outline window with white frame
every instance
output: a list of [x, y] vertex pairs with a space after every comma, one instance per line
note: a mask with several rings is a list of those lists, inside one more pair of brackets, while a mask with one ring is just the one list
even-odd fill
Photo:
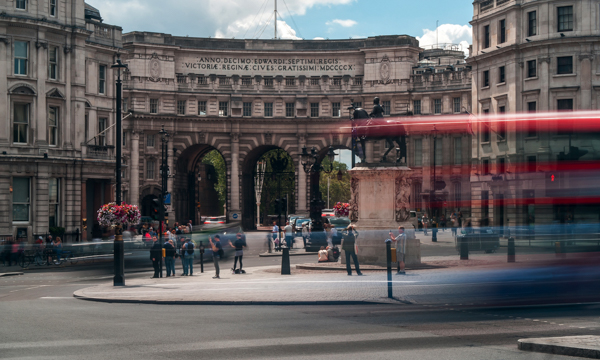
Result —
[[342, 79], [340, 78], [333, 78], [333, 86], [341, 86], [342, 84]]
[[434, 114], [441, 114], [442, 112], [442, 100], [440, 99], [434, 99]]
[[206, 116], [207, 112], [206, 111], [206, 101], [198, 101], [198, 115], [202, 116]]
[[421, 113], [421, 100], [414, 100], [413, 103], [413, 114], [416, 115], [420, 115]]
[[340, 117], [341, 115], [341, 107], [339, 102], [336, 102], [332, 103], [332, 116], [335, 117]]
[[252, 102], [243, 102], [243, 116], [248, 117], [250, 117], [252, 114]]
[[557, 32], [569, 31], [573, 31], [573, 6], [563, 6], [561, 7], [557, 7]]
[[391, 101], [383, 101], [384, 115], [389, 116], [391, 113]]
[[423, 162], [422, 149], [422, 139], [415, 139], [414, 142], [414, 166], [418, 167], [422, 166]]
[[100, 65], [99, 68], [99, 75], [98, 80], [99, 78], [98, 86], [98, 90], [99, 94], [106, 94], [106, 84], [107, 70], [107, 66], [105, 65]]
[[228, 116], [228, 102], [219, 101], [219, 116], [224, 116], [222, 117]]
[[264, 78], [263, 81], [265, 87], [272, 87], [273, 85], [273, 79], [271, 78]]
[[29, 43], [25, 41], [14, 41], [14, 75], [28, 75], [28, 49]]
[[28, 143], [28, 134], [30, 114], [30, 103], [14, 103], [13, 108], [13, 143], [26, 144]]
[[264, 103], [264, 116], [267, 117], [272, 117], [273, 115], [273, 103]]
[[30, 186], [30, 178], [26, 177], [13, 177], [13, 189], [12, 193], [13, 209], [13, 221], [18, 222], [28, 222], [30, 215], [30, 204], [31, 200], [30, 193], [31, 193]]
[[50, 106], [48, 109], [48, 142], [50, 146], [58, 146], [58, 132], [59, 112], [59, 108], [55, 106]]
[[106, 131], [108, 121], [107, 118], [101, 118], [103, 117], [99, 118], [98, 119], [98, 145], [101, 146], [106, 146], [106, 136], [105, 129]]
[[536, 11], [530, 11], [532, 12], [528, 12], [528, 36], [535, 36], [537, 33], [537, 15]]
[[309, 82], [309, 85], [312, 86], [319, 86], [320, 84], [320, 79], [318, 78], [311, 78]]
[[460, 113], [461, 111], [461, 98], [459, 97], [455, 97], [457, 98], [453, 98], [453, 112], [456, 113]]
[[148, 147], [155, 147], [155, 135], [153, 134], [149, 134], [148, 136], [147, 134], [146, 145]]
[[49, 0], [49, 12], [50, 16], [55, 17], [57, 16], [57, 0]]
[[310, 106], [310, 116], [314, 118], [319, 117], [319, 103], [311, 103]]
[[186, 100], [178, 100], [177, 103], [177, 114], [180, 115], [185, 115], [186, 111]]
[[158, 99], [150, 99], [150, 113], [153, 114], [157, 114], [158, 112]]
[[296, 85], [295, 78], [287, 78], [284, 80], [286, 80], [285, 82], [286, 86], [294, 86]]
[[291, 102], [293, 103], [287, 103], [285, 104], [286, 112], [286, 117], [294, 117], [295, 115], [295, 103]]
[[251, 86], [252, 84], [252, 78], [248, 77], [242, 77], [242, 80], [241, 85], [244, 86]]
[[454, 165], [462, 165], [462, 138], [458, 137], [454, 138]]
[[57, 80], [58, 78], [58, 47], [52, 46], [49, 49], [48, 70], [48, 75], [49, 79], [53, 80]]
[[146, 163], [146, 178], [149, 180], [153, 180], [155, 177], [155, 161], [153, 160], [147, 160]]
[[48, 191], [49, 189], [49, 227], [58, 227], [60, 223], [60, 217], [59, 219], [60, 211], [60, 179], [56, 178], [49, 178]]
[[27, 0], [16, 0], [15, 3], [15, 5], [16, 9], [25, 10], [27, 10]]

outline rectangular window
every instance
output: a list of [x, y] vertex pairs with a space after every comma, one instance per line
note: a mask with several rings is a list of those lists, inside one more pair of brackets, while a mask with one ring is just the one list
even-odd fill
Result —
[[421, 100], [414, 100], [413, 103], [413, 114], [416, 115], [420, 115], [421, 113]]
[[341, 111], [340, 109], [341, 107], [339, 102], [334, 102], [336, 103], [332, 103], [332, 116], [335, 117], [340, 117], [341, 115]]
[[49, 213], [49, 227], [55, 227], [59, 226], [60, 192], [60, 182], [58, 178], [49, 178]]
[[286, 86], [294, 86], [296, 85], [295, 78], [286, 78]]
[[99, 94], [106, 94], [106, 76], [107, 66], [105, 65], [100, 65], [99, 68]]
[[228, 116], [228, 102], [219, 102], [219, 116], [224, 116], [222, 117]]
[[354, 107], [357, 108], [362, 108], [362, 102], [354, 102]]
[[441, 114], [442, 112], [442, 100], [440, 99], [434, 99], [434, 114]]
[[490, 36], [489, 25], [485, 26], [484, 27], [484, 37], [483, 41], [484, 45], [484, 48], [489, 48], [490, 46]]
[[48, 110], [48, 141], [50, 146], [58, 146], [58, 129], [59, 109], [58, 107], [50, 106]]
[[454, 165], [462, 165], [462, 138], [458, 137], [454, 139]]
[[198, 78], [198, 84], [201, 85], [207, 85], [208, 83], [207, 77], [201, 76], [199, 77]]
[[[506, 124], [504, 120], [503, 122], [501, 118], [497, 125], [497, 140], [502, 141], [506, 139]], [[505, 112], [505, 106], [501, 106], [497, 109], [499, 114], [504, 114]]]
[[434, 138], [435, 151], [434, 158], [434, 166], [438, 166], [442, 165], [443, 153], [443, 143], [442, 138]]
[[537, 35], [537, 16], [536, 11], [530, 11], [532, 12], [528, 12], [528, 36], [533, 36]]
[[[535, 120], [528, 120], [527, 126], [527, 137], [533, 137], [537, 136], [537, 125]], [[537, 103], [535, 102], [528, 102], [528, 112], [536, 112]]]
[[58, 47], [50, 47], [49, 50], [48, 74], [49, 79], [53, 80], [57, 80], [58, 78]]
[[340, 78], [333, 78], [333, 86], [341, 86], [342, 79]]
[[15, 4], [17, 9], [26, 10], [27, 8], [27, 0], [16, 0], [16, 4]]
[[294, 117], [295, 115], [295, 103], [286, 103], [285, 105], [286, 117]]
[[319, 103], [311, 103], [310, 106], [310, 116], [313, 118], [319, 117]]
[[13, 143], [28, 144], [28, 132], [30, 113], [30, 104], [18, 103], [14, 103], [13, 124]]
[[480, 123], [482, 124], [480, 125], [482, 134], [482, 142], [489, 142], [491, 137], [490, 132], [490, 123], [485, 121]]
[[490, 173], [489, 164], [489, 159], [485, 159], [483, 160], [482, 161], [482, 175], [488, 175]]
[[357, 86], [362, 85], [363, 81], [363, 78], [354, 78], [353, 81], [353, 85]]
[[265, 78], [264, 81], [264, 86], [267, 87], [272, 87], [273, 85], [273, 79], [269, 78]]
[[558, 57], [557, 60], [557, 74], [572, 74], [573, 72], [573, 57], [571, 56], [568, 56], [564, 57]]
[[497, 173], [500, 174], [504, 174], [505, 172], [505, 158], [497, 158]]
[[149, 180], [153, 180], [155, 176], [155, 162], [151, 160], [148, 160], [146, 163], [146, 178]]
[[499, 83], [505, 83], [505, 68], [506, 67], [503, 66], [499, 67]]
[[244, 86], [251, 86], [252, 84], [252, 78], [246, 77], [242, 77], [242, 81], [241, 85]]
[[460, 113], [461, 111], [461, 98], [459, 97], [455, 98], [453, 98], [453, 112], [456, 113]]
[[31, 199], [30, 194], [30, 178], [22, 177], [14, 177], [13, 180], [13, 192], [12, 196], [13, 206], [13, 221], [29, 221], [30, 207], [30, 203]]
[[536, 156], [528, 156], [527, 159], [527, 167], [528, 172], [535, 172], [537, 171], [536, 164]]
[[573, 6], [564, 6], [562, 7], [558, 7], [557, 10], [558, 15], [557, 20], [558, 20], [557, 29], [558, 32], [569, 31], [573, 31]]
[[28, 75], [28, 42], [20, 41], [14, 41], [14, 75]]
[[389, 116], [391, 113], [391, 102], [389, 101], [383, 101], [384, 115], [385, 115]]
[[502, 43], [506, 42], [506, 21], [507, 20], [503, 19], [499, 21], [499, 43]]
[[105, 131], [107, 127], [107, 118], [99, 118], [98, 121], [98, 145], [101, 146], [106, 146], [106, 135]]
[[129, 99], [127, 98], [123, 98], [122, 101], [122, 113], [127, 113], [129, 108]]
[[264, 116], [267, 117], [272, 117], [273, 115], [273, 103], [264, 103]]
[[483, 71], [482, 87], [489, 87], [489, 71], [487, 70], [485, 71]]
[[243, 102], [243, 116], [248, 117], [252, 116], [252, 102]]
[[55, 17], [56, 17], [57, 13], [57, 11], [56, 4], [57, 0], [49, 0], [49, 12], [50, 16]]
[[206, 116], [207, 113], [206, 108], [206, 101], [198, 101], [198, 115], [202, 116]]
[[186, 111], [186, 100], [178, 100], [177, 103], [177, 114], [180, 115], [185, 115]]
[[536, 60], [529, 60], [531, 61], [527, 61], [527, 77], [529, 78], [536, 77], [537, 75], [537, 64]]
[[157, 114], [158, 112], [158, 99], [150, 99], [150, 113], [153, 114]]
[[147, 135], [146, 144], [147, 147], [155, 147], [155, 135], [153, 134], [149, 135]]
[[314, 86], [319, 86], [320, 84], [320, 79], [318, 78], [311, 78], [309, 84], [309, 85]]
[[418, 167], [422, 166], [422, 159], [423, 161], [422, 154], [422, 139], [415, 139], [414, 142], [414, 166]]
[[560, 99], [558, 100], [557, 101], [557, 110], [561, 110], [572, 111], [573, 109], [573, 99]]

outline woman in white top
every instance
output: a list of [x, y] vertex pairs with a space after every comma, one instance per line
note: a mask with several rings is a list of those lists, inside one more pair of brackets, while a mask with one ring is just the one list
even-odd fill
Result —
[[324, 246], [321, 246], [321, 247], [318, 253], [318, 262], [327, 262], [328, 260], [328, 255], [327, 251]]

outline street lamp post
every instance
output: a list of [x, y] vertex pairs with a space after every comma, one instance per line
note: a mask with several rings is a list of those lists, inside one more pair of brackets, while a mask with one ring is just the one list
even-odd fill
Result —
[[[122, 63], [120, 59], [120, 54], [117, 54], [116, 62], [110, 67], [117, 70], [116, 91], [116, 171], [116, 204], [121, 206], [122, 184], [122, 176], [121, 172], [122, 152], [122, 92], [121, 69], [127, 68], [127, 65]], [[114, 277], [113, 282], [114, 286], [125, 286], [124, 271], [124, 256], [123, 229], [121, 225], [118, 225], [115, 230], [114, 251]]]
[[332, 147], [330, 145], [327, 155], [330, 163], [328, 168], [324, 168], [319, 160], [318, 152], [314, 146], [309, 154], [305, 146], [302, 148], [301, 161], [304, 171], [313, 177], [311, 183], [313, 184], [317, 184], [316, 186], [311, 186], [310, 216], [312, 221], [312, 230], [314, 233], [323, 231], [322, 214], [322, 209], [324, 204], [318, 184], [321, 171], [323, 171], [330, 174], [333, 170], [333, 162], [336, 155]]
[[168, 174], [169, 170], [168, 163], [168, 150], [169, 134], [164, 128], [163, 124], [160, 131], [161, 139], [161, 164], [160, 168], [161, 174], [161, 192], [160, 207], [159, 211], [160, 215], [161, 241], [164, 239], [162, 237], [166, 228], [164, 224], [165, 218], [165, 197], [167, 193]]

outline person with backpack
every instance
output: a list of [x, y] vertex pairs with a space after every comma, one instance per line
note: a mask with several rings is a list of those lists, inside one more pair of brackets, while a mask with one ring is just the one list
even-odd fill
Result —
[[[243, 264], [242, 265], [243, 252], [243, 248], [247, 246], [245, 238], [243, 238], [241, 233], [237, 233], [235, 241], [233, 245], [230, 240], [229, 244], [230, 246], [235, 248], [235, 252], [234, 265], [232, 269], [233, 274], [246, 273], [242, 270]], [[239, 270], [236, 270], [236, 266], [239, 258], [239, 260], [240, 265]]]
[[212, 278], [215, 279], [220, 279], [220, 274], [219, 261], [223, 255], [224, 254], [221, 242], [220, 241], [220, 236], [215, 234], [214, 239], [214, 243], [212, 237], [209, 236], [209, 240], [213, 253], [213, 262], [215, 269], [216, 275]]
[[195, 245], [191, 238], [185, 238], [186, 242], [182, 245], [181, 249], [181, 253], [183, 265], [183, 276], [193, 276], [193, 265]]

